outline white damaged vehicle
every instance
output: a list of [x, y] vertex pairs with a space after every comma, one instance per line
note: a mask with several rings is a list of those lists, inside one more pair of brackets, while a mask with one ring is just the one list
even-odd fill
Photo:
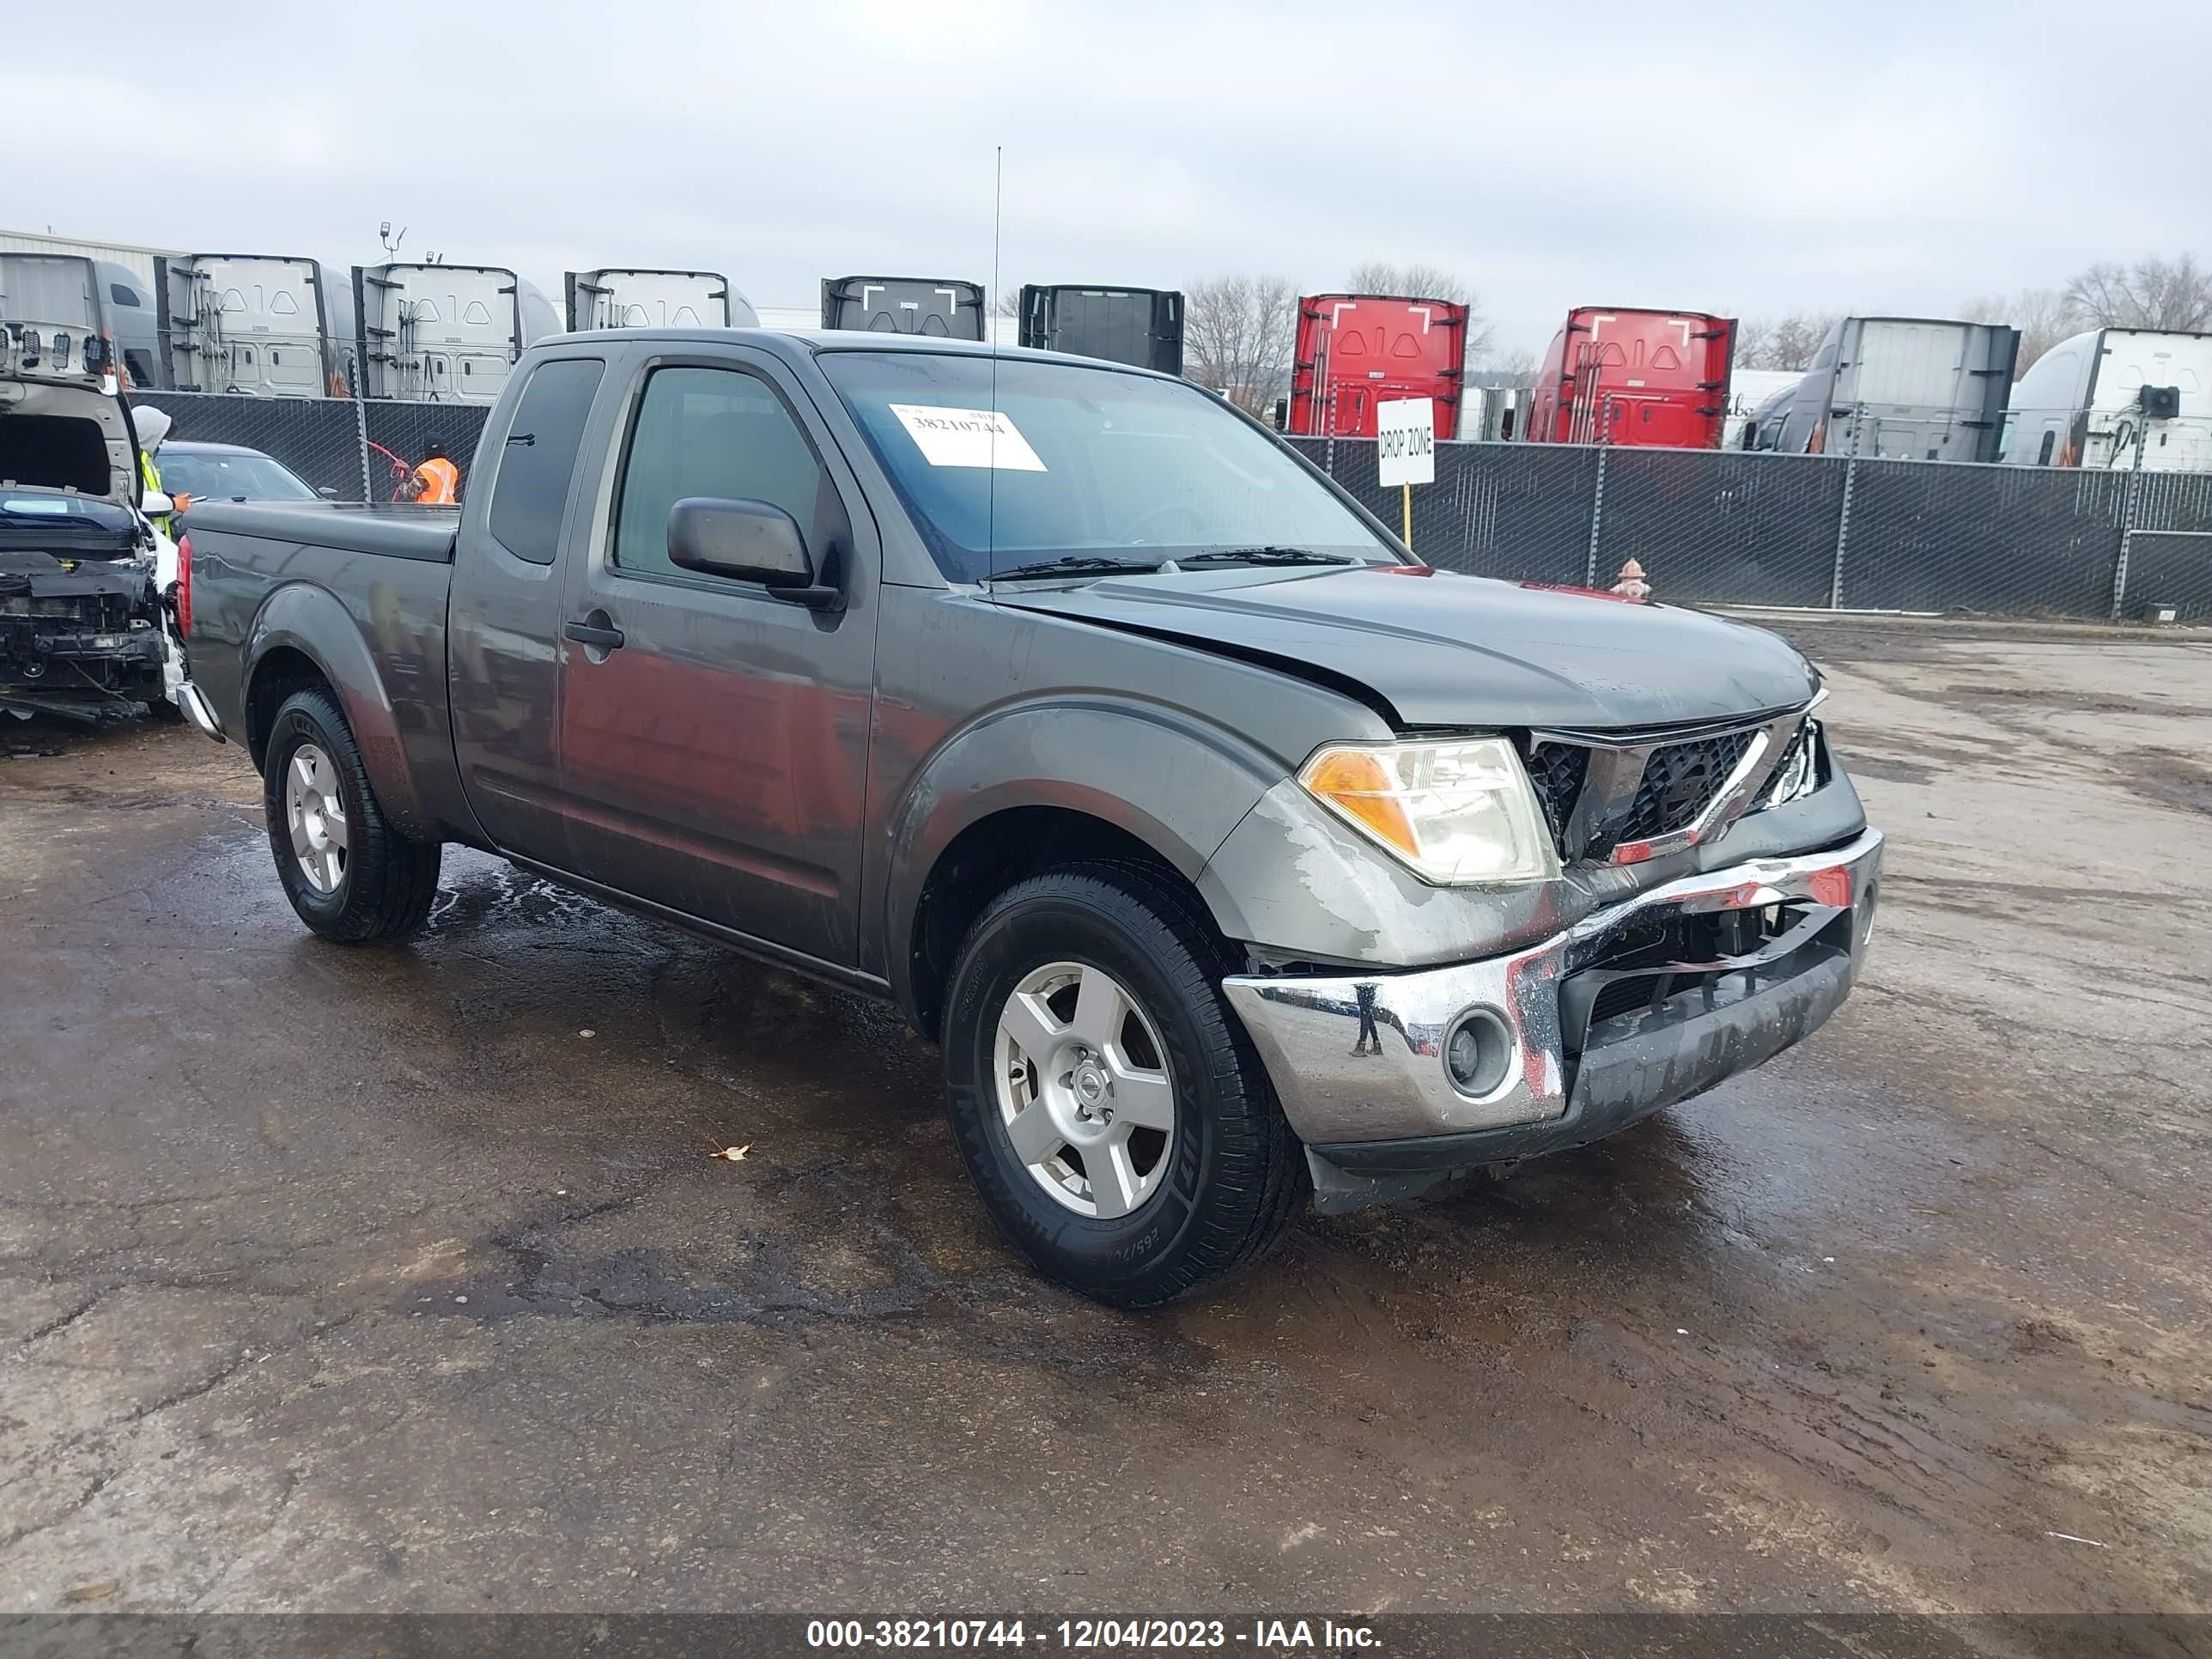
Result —
[[100, 337], [29, 318], [0, 317], [0, 711], [24, 720], [40, 714], [95, 724], [172, 710], [183, 668], [167, 614], [179, 575], [179, 547], [156, 523], [172, 511], [169, 499], [143, 489], [132, 411], [106, 360], [106, 344]]

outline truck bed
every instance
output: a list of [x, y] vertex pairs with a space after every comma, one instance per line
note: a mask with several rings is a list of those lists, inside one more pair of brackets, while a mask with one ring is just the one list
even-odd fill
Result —
[[206, 501], [193, 503], [185, 528], [198, 540], [203, 532], [270, 541], [310, 544], [330, 550], [450, 564], [453, 560], [459, 510], [402, 504], [297, 503], [248, 503]]
[[317, 640], [361, 744], [392, 791], [386, 808], [407, 833], [432, 837], [467, 819], [453, 754], [447, 664], [447, 606], [459, 513], [453, 508], [308, 503], [280, 505], [195, 501], [182, 522], [191, 544], [192, 626], [187, 648], [190, 672], [234, 735], [251, 744], [269, 710], [252, 711], [240, 672], [242, 658], [296, 640]]

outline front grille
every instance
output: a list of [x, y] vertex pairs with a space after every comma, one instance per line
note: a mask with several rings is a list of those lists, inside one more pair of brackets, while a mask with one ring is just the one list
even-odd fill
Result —
[[1758, 732], [1753, 728], [1721, 736], [1662, 746], [1652, 750], [1631, 805], [1613, 836], [1617, 843], [1647, 842], [1686, 829], [1702, 815], [1744, 756]]
[[1589, 751], [1581, 745], [1555, 741], [1541, 741], [1532, 744], [1526, 763], [1528, 776], [1562, 860], [1571, 862], [1579, 851], [1565, 845], [1565, 830], [1586, 776]]
[[1652, 1000], [1656, 975], [1622, 979], [1608, 981], [1597, 994], [1590, 1012], [1589, 1023], [1594, 1025], [1613, 1017], [1645, 1006]]

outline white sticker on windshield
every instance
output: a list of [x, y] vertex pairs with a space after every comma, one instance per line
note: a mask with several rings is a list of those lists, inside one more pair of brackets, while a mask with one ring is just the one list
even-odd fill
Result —
[[892, 404], [887, 406], [909, 433], [930, 465], [936, 467], [971, 467], [1045, 472], [1045, 465], [1005, 413], [981, 410]]

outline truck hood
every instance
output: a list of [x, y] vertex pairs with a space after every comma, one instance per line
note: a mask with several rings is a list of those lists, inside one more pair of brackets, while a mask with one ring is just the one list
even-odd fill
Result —
[[1341, 568], [1239, 569], [1109, 578], [1070, 589], [996, 589], [995, 603], [1277, 663], [1287, 672], [1358, 685], [1388, 705], [1401, 727], [1522, 726], [1577, 730], [1632, 727], [1728, 718], [1799, 707], [1818, 689], [1815, 672], [1795, 647], [1765, 630], [1677, 607], [1632, 603], [1602, 595], [1408, 568], [1369, 566]]

